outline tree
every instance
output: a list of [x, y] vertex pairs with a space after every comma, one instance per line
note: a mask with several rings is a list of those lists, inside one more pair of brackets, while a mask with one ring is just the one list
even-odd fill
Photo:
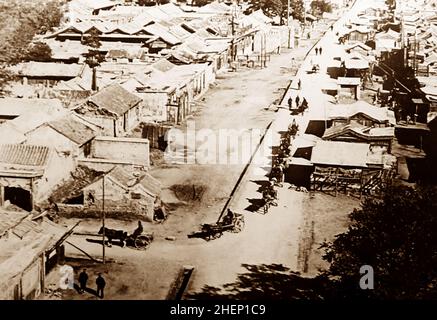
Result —
[[[398, 186], [389, 188], [381, 200], [368, 199], [363, 202], [362, 208], [350, 214], [351, 224], [346, 232], [337, 236], [333, 242], [324, 244], [326, 251], [325, 259], [331, 263], [329, 270], [324, 274], [334, 281], [337, 291], [335, 295], [339, 297], [361, 297], [380, 299], [437, 299], [437, 293], [437, 231], [437, 188], [423, 187], [416, 189], [409, 187]], [[374, 290], [360, 290], [359, 283], [361, 275], [359, 271], [362, 265], [371, 265], [374, 270]]]
[[317, 17], [321, 17], [325, 12], [330, 13], [332, 12], [332, 4], [324, 0], [313, 0], [310, 5], [312, 14]]
[[212, 1], [210, 0], [193, 0], [193, 5], [196, 6], [201, 7], [206, 5]]
[[304, 17], [305, 9], [303, 0], [290, 0], [291, 2], [291, 6], [292, 12], [291, 14], [293, 18], [301, 22], [305, 21], [304, 20]]
[[92, 28], [89, 32], [89, 34], [83, 38], [81, 42], [82, 44], [96, 49], [100, 47], [101, 47], [100, 36], [100, 32], [94, 28]]
[[[287, 18], [287, 12], [288, 0], [249, 0], [250, 5], [246, 11], [248, 13], [259, 10], [261, 9], [264, 13], [266, 15], [270, 17], [280, 17], [280, 25], [284, 24]], [[304, 7], [303, 0], [290, 0], [290, 14], [293, 18], [303, 22], [304, 11]]]
[[99, 51], [95, 49], [89, 49], [85, 56], [86, 57], [85, 62], [90, 68], [94, 68], [98, 66], [103, 62], [105, 58], [103, 54]]
[[0, 66], [0, 92], [2, 95], [5, 91], [4, 89], [9, 82], [15, 79], [15, 77], [4, 65]]
[[21, 1], [18, 3], [4, 4], [0, 4], [0, 11], [3, 22], [8, 25], [8, 32], [5, 32], [4, 38], [0, 46], [0, 62], [7, 64], [16, 64], [26, 59], [29, 45], [36, 34], [40, 34], [50, 30], [59, 25], [62, 15], [60, 7], [61, 5], [59, 1], [53, 0], [37, 6]]
[[38, 42], [30, 46], [23, 60], [32, 61], [47, 62], [51, 60], [52, 52], [51, 48], [46, 44], [41, 42]]

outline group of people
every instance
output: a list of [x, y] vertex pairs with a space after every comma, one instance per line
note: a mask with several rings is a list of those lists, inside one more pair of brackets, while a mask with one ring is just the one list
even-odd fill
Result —
[[[296, 107], [296, 108], [299, 113], [305, 111], [308, 107], [308, 103], [305, 97], [301, 102], [301, 99], [299, 95], [297, 95], [294, 100]], [[290, 111], [293, 111], [293, 98], [290, 96], [288, 100], [288, 106]]]
[[322, 55], [322, 47], [316, 47], [315, 50], [316, 55]]
[[291, 146], [291, 137], [296, 135], [298, 131], [298, 126], [294, 118], [293, 121], [289, 126], [287, 132], [282, 135], [280, 144], [278, 152], [276, 156], [277, 157], [273, 157], [272, 168], [269, 179], [269, 183], [262, 190], [264, 202], [275, 205], [275, 201], [278, 199], [276, 187], [282, 187], [284, 180], [285, 175], [284, 172], [288, 165], [287, 161], [290, 156]]
[[[104, 289], [106, 285], [106, 282], [101, 273], [99, 273], [97, 278], [96, 279], [96, 287], [97, 285], [96, 295], [101, 298], [104, 298]], [[79, 291], [81, 294], [86, 291], [87, 287], [87, 283], [89, 278], [85, 268], [83, 269], [81, 273], [79, 275], [79, 282], [80, 286]]]

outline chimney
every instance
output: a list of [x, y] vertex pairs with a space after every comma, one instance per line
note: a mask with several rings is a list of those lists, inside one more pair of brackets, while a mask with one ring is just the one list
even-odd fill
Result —
[[92, 82], [91, 87], [92, 91], [97, 91], [97, 82], [96, 71], [96, 67], [93, 67], [92, 72]]

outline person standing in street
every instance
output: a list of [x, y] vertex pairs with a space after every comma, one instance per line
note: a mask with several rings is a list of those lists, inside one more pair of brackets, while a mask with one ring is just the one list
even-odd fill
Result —
[[296, 96], [295, 103], [296, 101], [296, 108], [299, 108], [299, 104], [300, 100], [299, 96]]
[[293, 100], [291, 96], [290, 96], [288, 100], [288, 104], [290, 112], [292, 110], [292, 106]]
[[298, 83], [298, 90], [301, 90], [301, 81], [299, 78]]
[[315, 49], [316, 57], [318, 55], [319, 51], [317, 47]]
[[88, 279], [88, 276], [86, 272], [86, 271], [85, 267], [81, 273], [80, 272], [79, 279], [80, 289], [80, 293], [83, 293], [86, 289], [88, 287], [86, 287]]
[[97, 290], [97, 296], [103, 299], [104, 297], [104, 289], [106, 285], [106, 283], [100, 272], [96, 280]]
[[321, 56], [322, 52], [322, 47], [319, 47], [319, 53]]

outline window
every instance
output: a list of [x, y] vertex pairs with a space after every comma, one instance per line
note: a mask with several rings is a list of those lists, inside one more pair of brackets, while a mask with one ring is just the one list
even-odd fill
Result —
[[131, 199], [141, 199], [141, 194], [139, 193], [132, 192], [131, 195]]
[[91, 143], [89, 142], [85, 144], [84, 144], [83, 148], [84, 152], [84, 156], [87, 157], [91, 154]]

